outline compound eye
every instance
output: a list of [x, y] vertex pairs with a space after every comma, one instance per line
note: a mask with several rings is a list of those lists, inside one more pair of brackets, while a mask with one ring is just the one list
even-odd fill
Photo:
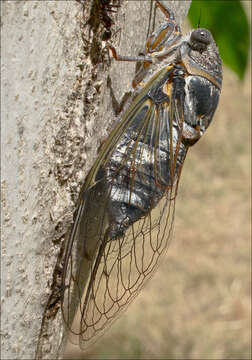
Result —
[[194, 30], [191, 35], [190, 40], [191, 47], [195, 50], [202, 51], [206, 50], [207, 46], [211, 43], [211, 36], [210, 32], [206, 29], [199, 28], [195, 30]]
[[209, 45], [211, 42], [211, 37], [209, 31], [205, 29], [200, 28], [195, 30], [194, 30], [191, 35], [191, 39], [192, 41], [196, 41], [201, 42], [207, 45]]

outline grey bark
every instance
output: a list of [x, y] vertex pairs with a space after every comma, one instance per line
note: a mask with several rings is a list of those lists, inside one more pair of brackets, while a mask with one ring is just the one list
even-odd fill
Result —
[[[82, 183], [96, 156], [101, 139], [107, 136], [115, 118], [112, 108], [111, 99], [107, 86], [107, 75], [111, 77], [113, 90], [119, 100], [130, 88], [135, 69], [135, 64], [110, 62], [104, 48], [105, 43], [100, 41], [102, 33], [102, 24], [96, 29], [83, 25], [89, 18], [92, 1], [86, 0], [81, 3], [74, 1], [6, 1], [1, 3], [2, 92], [1, 97], [1, 144], [2, 258], [1, 270], [2, 282], [1, 288], [2, 302], [2, 359], [26, 359], [41, 358], [56, 359], [62, 338], [62, 324], [60, 311], [57, 312], [57, 301], [45, 315], [51, 293], [51, 285], [55, 286], [57, 279], [55, 268], [60, 259], [62, 245], [71, 224], [75, 204]], [[123, 0], [117, 14], [110, 14], [114, 21], [112, 28], [113, 32], [121, 28], [110, 40], [122, 56], [138, 54], [146, 40], [150, 6], [150, 1]], [[178, 23], [182, 23], [190, 5], [190, 1], [167, 1], [168, 6], [174, 11]]]

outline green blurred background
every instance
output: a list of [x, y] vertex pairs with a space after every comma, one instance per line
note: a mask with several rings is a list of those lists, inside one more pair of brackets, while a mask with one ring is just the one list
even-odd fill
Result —
[[250, 1], [228, 0], [192, 0], [191, 6], [188, 14], [188, 18], [193, 28], [196, 28], [200, 21], [200, 26], [208, 29], [211, 31], [218, 46], [221, 57], [225, 65], [232, 69], [238, 75], [240, 79], [244, 79], [248, 61], [250, 37], [249, 24], [247, 15], [249, 6]]
[[249, 26], [251, 10], [251, 2], [227, 1], [200, 1], [193, 1], [189, 16], [193, 22], [193, 27], [197, 26], [201, 7], [201, 15], [200, 26], [211, 29], [220, 48], [223, 60], [229, 67], [224, 67], [224, 75], [223, 87], [219, 106], [213, 121], [206, 134], [189, 152], [182, 173], [176, 208], [175, 234], [167, 255], [156, 273], [125, 313], [97, 343], [85, 355], [76, 348], [71, 349], [66, 358], [99, 359], [145, 359], [251, 359], [251, 174], [251, 75], [249, 52]]

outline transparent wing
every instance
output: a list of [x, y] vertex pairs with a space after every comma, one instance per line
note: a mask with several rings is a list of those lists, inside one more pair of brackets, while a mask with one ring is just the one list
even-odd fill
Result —
[[84, 349], [96, 340], [104, 331], [127, 307], [153, 273], [171, 238], [178, 181], [187, 149], [182, 142], [183, 110], [179, 101], [172, 95], [173, 91], [169, 69], [162, 70], [145, 86], [108, 139], [90, 172], [81, 195], [80, 203], [70, 238], [67, 245], [63, 274], [64, 295], [62, 299], [62, 308], [64, 319], [71, 333], [71, 341], [79, 344]]

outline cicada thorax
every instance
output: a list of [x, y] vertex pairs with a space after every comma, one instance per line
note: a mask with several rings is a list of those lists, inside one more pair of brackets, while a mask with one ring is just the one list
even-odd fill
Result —
[[90, 171], [80, 196], [79, 205], [74, 225], [67, 247], [63, 272], [64, 296], [62, 303], [63, 316], [71, 332], [79, 337], [71, 341], [80, 343], [82, 348], [86, 348], [110, 325], [135, 297], [147, 280], [153, 273], [161, 256], [167, 249], [172, 233], [176, 195], [181, 172], [188, 148], [198, 141], [209, 125], [218, 103], [222, 77], [221, 63], [216, 45], [207, 29], [197, 29], [183, 37], [171, 11], [165, 8], [161, 1], [155, 1], [168, 19], [147, 41], [146, 55], [134, 58], [118, 56], [112, 47], [113, 54], [117, 60], [141, 61], [143, 65], [135, 80], [136, 90], [132, 97], [132, 102], [115, 126], [107, 140], [101, 147], [96, 161]]

